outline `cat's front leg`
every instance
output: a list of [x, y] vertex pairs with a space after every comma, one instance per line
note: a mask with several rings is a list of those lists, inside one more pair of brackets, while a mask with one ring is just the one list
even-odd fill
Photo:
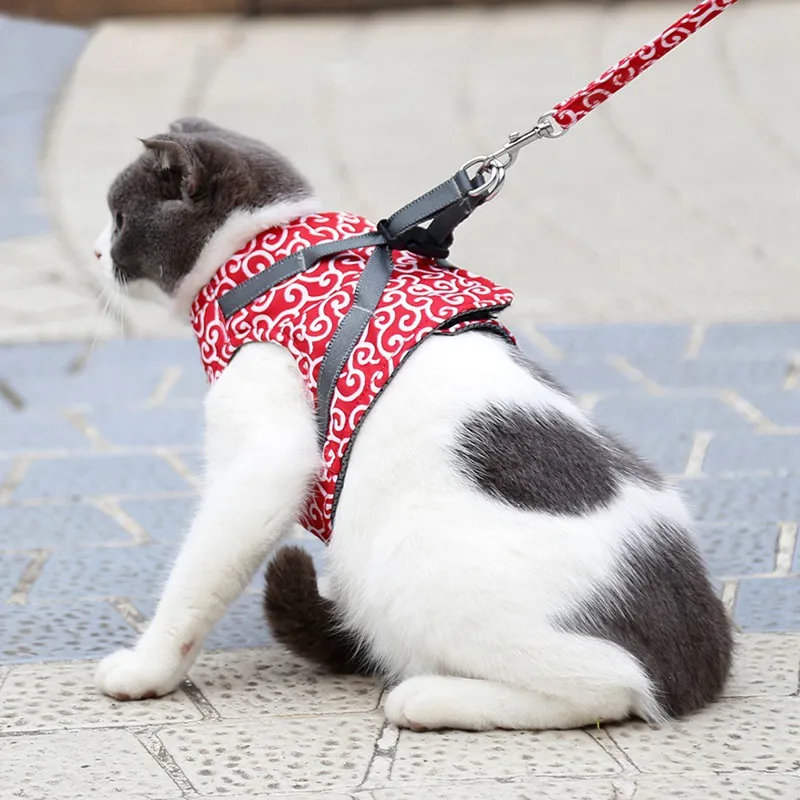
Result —
[[208, 471], [206, 488], [197, 513], [179, 553], [150, 626], [132, 649], [118, 651], [102, 661], [96, 673], [96, 684], [101, 692], [121, 700], [143, 699], [167, 694], [175, 689], [188, 672], [210, 630], [246, 586], [277, 540], [296, 518], [319, 463], [313, 415], [293, 363], [285, 362], [289, 355], [260, 345], [244, 348], [211, 390], [206, 409]]

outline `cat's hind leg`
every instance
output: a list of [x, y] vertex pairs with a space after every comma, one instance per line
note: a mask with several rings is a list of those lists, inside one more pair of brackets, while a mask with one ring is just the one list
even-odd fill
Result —
[[532, 730], [577, 728], [597, 723], [625, 719], [631, 714], [634, 704], [634, 693], [626, 687], [608, 687], [588, 692], [585, 696], [568, 698], [483, 680], [437, 675], [425, 675], [407, 678], [388, 694], [384, 708], [387, 719], [398, 726], [418, 730], [453, 729], [483, 731], [497, 728]]

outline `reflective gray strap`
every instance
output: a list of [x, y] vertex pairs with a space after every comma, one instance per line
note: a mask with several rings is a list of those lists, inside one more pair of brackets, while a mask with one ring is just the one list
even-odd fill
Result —
[[331, 401], [337, 381], [347, 361], [367, 326], [382, 296], [392, 272], [392, 263], [389, 249], [383, 245], [374, 249], [364, 269], [356, 287], [353, 305], [340, 323], [327, 349], [321, 365], [317, 383], [317, 423], [319, 442], [323, 444], [327, 436]]
[[472, 187], [468, 177], [463, 171], [459, 171], [454, 176], [408, 204], [390, 216], [385, 222], [385, 230], [390, 238], [397, 237], [425, 220], [430, 219], [447, 207], [465, 198]]
[[383, 243], [384, 239], [379, 233], [373, 232], [339, 240], [327, 242], [306, 248], [277, 262], [272, 266], [254, 276], [220, 297], [218, 303], [226, 320], [227, 319], [282, 282], [310, 268], [321, 259], [328, 256], [362, 247], [374, 246]]

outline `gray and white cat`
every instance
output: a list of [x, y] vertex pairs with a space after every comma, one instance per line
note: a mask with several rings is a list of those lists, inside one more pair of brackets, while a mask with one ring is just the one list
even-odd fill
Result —
[[[729, 672], [732, 646], [730, 625], [692, 538], [690, 517], [678, 493], [652, 468], [596, 426], [549, 375], [496, 335], [473, 332], [424, 340], [380, 397], [353, 450], [336, 517], [324, 599], [307, 556], [292, 550], [279, 554], [271, 570], [266, 609], [278, 636], [295, 651], [331, 667], [377, 672], [399, 683], [387, 696], [384, 713], [392, 723], [415, 729], [568, 728], [637, 716], [653, 723], [698, 709], [718, 696]], [[104, 693], [123, 700], [162, 696], [176, 688], [196, 659], [207, 634], [296, 520], [320, 463], [313, 408], [292, 355], [276, 344], [253, 344], [243, 347], [208, 393], [206, 404], [207, 486], [150, 626], [133, 648], [112, 654], [97, 669], [97, 685]], [[170, 133], [144, 140], [145, 152], [113, 182], [108, 199], [112, 221], [97, 241], [96, 254], [107, 274], [132, 289], [151, 281], [186, 315], [192, 300], [220, 266], [258, 233], [319, 209], [309, 185], [288, 162], [264, 145], [198, 118], [173, 123]]]

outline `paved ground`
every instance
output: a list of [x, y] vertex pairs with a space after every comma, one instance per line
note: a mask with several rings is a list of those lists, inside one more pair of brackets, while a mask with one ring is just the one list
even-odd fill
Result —
[[[143, 137], [181, 114], [199, 112], [269, 139], [299, 161], [333, 204], [379, 216], [521, 126], [684, 10], [671, 2], [544, 7], [253, 22], [228, 19], [108, 24], [93, 32], [0, 21], [0, 432], [0, 798], [177, 797], [422, 798], [637, 798], [786, 798], [800, 796], [798, 765], [800, 633], [800, 335], [798, 243], [800, 156], [797, 139], [800, 52], [793, 45], [800, 9], [780, 0], [743, 3], [559, 142], [535, 145], [516, 166], [504, 194], [464, 228], [457, 255], [462, 262], [514, 285], [520, 299], [511, 319], [533, 355], [548, 363], [602, 421], [628, 438], [678, 481], [698, 514], [700, 538], [721, 593], [741, 630], [736, 670], [725, 700], [695, 718], [654, 731], [637, 724], [569, 733], [402, 734], [382, 724], [377, 684], [321, 676], [272, 647], [258, 607], [260, 577], [216, 631], [189, 684], [170, 699], [125, 706], [95, 695], [91, 687], [92, 660], [131, 640], [148, 617], [197, 493], [202, 378], [191, 340], [159, 310], [141, 304], [103, 311], [88, 250], [103, 219], [106, 184]], [[116, 338], [122, 331], [166, 339]], [[424, 143], [418, 134], [421, 115], [428, 121]], [[275, 79], [290, 64], [292, 81]]]

